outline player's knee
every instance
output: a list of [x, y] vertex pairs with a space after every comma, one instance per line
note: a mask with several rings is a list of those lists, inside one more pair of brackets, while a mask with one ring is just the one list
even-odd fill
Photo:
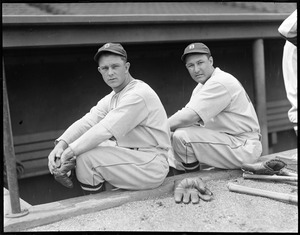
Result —
[[178, 129], [174, 132], [173, 137], [172, 144], [175, 151], [180, 149], [185, 148], [187, 141], [186, 142], [187, 137], [186, 139], [187, 133], [182, 129]]
[[184, 132], [180, 129], [178, 129], [174, 132], [173, 137], [173, 143], [180, 143], [178, 144], [184, 143]]
[[86, 154], [82, 154], [76, 157], [76, 175], [78, 180], [82, 179], [80, 178], [85, 178], [86, 174], [92, 169], [91, 162], [89, 158], [84, 155]]
[[86, 159], [88, 159], [83, 157], [84, 154], [81, 155], [78, 155], [76, 158], [76, 165], [77, 169], [79, 167], [81, 167], [86, 164]]

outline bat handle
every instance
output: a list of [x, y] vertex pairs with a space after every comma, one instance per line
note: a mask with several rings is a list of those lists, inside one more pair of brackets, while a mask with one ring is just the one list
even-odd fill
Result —
[[259, 175], [253, 174], [243, 173], [243, 177], [246, 179], [258, 179], [267, 180], [282, 181], [286, 181], [297, 182], [298, 180], [297, 176], [293, 177], [295, 176], [286, 176], [270, 175]]
[[285, 202], [298, 203], [298, 199], [297, 196], [288, 194], [281, 193], [270, 191], [253, 188], [239, 185], [234, 184], [230, 182], [227, 185], [227, 186], [230, 191], [247, 194], [256, 196], [260, 196], [269, 198], [274, 199], [285, 201]]

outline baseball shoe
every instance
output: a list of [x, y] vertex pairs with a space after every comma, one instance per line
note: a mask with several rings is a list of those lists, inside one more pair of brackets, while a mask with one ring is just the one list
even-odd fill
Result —
[[[73, 188], [73, 183], [70, 176], [69, 178], [69, 176], [73, 169], [75, 169], [76, 161], [76, 159], [74, 158], [64, 163], [58, 168], [57, 168], [53, 171], [54, 177], [54, 179], [60, 183], [64, 186], [68, 188]], [[72, 177], [72, 174], [71, 175]]]

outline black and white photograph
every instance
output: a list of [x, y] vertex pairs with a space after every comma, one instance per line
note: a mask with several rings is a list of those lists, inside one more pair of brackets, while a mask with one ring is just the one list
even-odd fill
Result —
[[297, 1], [104, 1], [12, 1], [2, 1], [3, 166], [3, 222], [2, 233], [75, 232], [123, 232], [226, 233], [230, 232], [247, 233], [261, 232], [298, 233], [298, 173], [297, 50]]

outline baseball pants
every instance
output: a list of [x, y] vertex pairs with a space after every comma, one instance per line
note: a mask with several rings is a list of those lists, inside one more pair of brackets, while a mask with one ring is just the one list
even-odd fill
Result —
[[236, 169], [241, 167], [242, 163], [254, 163], [261, 156], [262, 150], [262, 145], [258, 138], [250, 139], [235, 137], [199, 126], [194, 126], [190, 127], [177, 129], [174, 133], [172, 140], [173, 152], [169, 151], [169, 165], [179, 170], [187, 170], [186, 165], [197, 162], [218, 168], [225, 169]]
[[82, 189], [88, 191], [96, 191], [100, 189], [105, 180], [115, 187], [130, 190], [140, 190], [156, 188], [162, 184], [169, 170], [166, 151], [153, 148], [141, 149], [132, 149], [116, 146], [113, 141], [108, 141], [98, 146], [98, 147], [76, 157], [76, 176], [81, 185]]

